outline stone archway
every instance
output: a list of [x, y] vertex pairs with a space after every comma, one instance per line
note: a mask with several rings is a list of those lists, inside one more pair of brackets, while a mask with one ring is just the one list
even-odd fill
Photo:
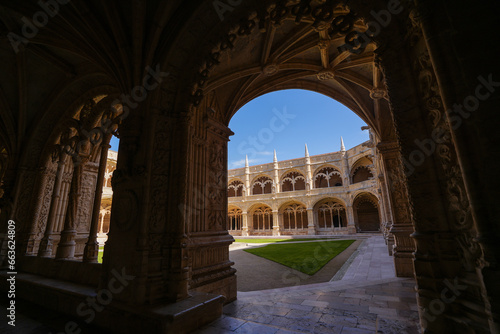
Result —
[[359, 232], [380, 232], [381, 228], [380, 223], [380, 213], [378, 207], [378, 201], [376, 197], [371, 194], [363, 193], [358, 195], [355, 199], [353, 203], [354, 215], [357, 228]]
[[[9, 175], [9, 199], [13, 200], [11, 215], [21, 222], [25, 232], [35, 227], [40, 195], [46, 187], [49, 175], [38, 170], [41, 149], [50, 142], [48, 130], [75, 99], [92, 87], [107, 83], [126, 95], [140, 83], [146, 64], [169, 73], [158, 91], [151, 93], [123, 124], [109, 240], [101, 274], [101, 289], [113, 280], [113, 270], [127, 268], [136, 279], [113, 299], [113, 305], [137, 306], [137, 310], [167, 302], [188, 308], [183, 302], [199, 291], [217, 293], [234, 300], [235, 277], [227, 251], [232, 239], [227, 232], [226, 142], [231, 133], [227, 126], [230, 118], [244, 102], [270, 91], [288, 88], [312, 89], [337, 99], [363, 118], [378, 137], [385, 179], [385, 193], [393, 213], [391, 232], [395, 238], [394, 256], [397, 268], [407, 275], [416, 274], [418, 297], [423, 329], [430, 332], [459, 331], [493, 332], [498, 326], [498, 228], [490, 222], [498, 221], [499, 211], [490, 201], [499, 193], [493, 181], [496, 171], [486, 164], [478, 166], [486, 151], [495, 156], [499, 146], [483, 142], [484, 131], [496, 135], [491, 115], [495, 114], [497, 97], [481, 103], [481, 114], [446, 112], [478, 90], [484, 93], [495, 69], [499, 66], [491, 51], [478, 53], [472, 45], [490, 45], [486, 20], [463, 20], [465, 7], [472, 17], [489, 17], [487, 4], [473, 6], [462, 0], [451, 8], [442, 1], [406, 1], [401, 12], [395, 2], [350, 0], [347, 8], [342, 1], [246, 1], [220, 15], [213, 8], [213, 1], [180, 2], [125, 2], [125, 6], [93, 1], [68, 6], [50, 24], [52, 34], [43, 33], [29, 42], [35, 48], [19, 57], [13, 52], [4, 60], [18, 59], [24, 72], [19, 75], [20, 94], [8, 93], [9, 101], [21, 101], [20, 114], [42, 110], [33, 125], [36, 130], [29, 138], [20, 136], [11, 148], [23, 147], [17, 175]], [[42, 76], [50, 76], [53, 95], [39, 89], [59, 104], [52, 108], [46, 98], [28, 99], [23, 80], [32, 53], [43, 56]], [[22, 28], [21, 16], [32, 17], [35, 6], [13, 1], [1, 3], [17, 33]], [[456, 301], [444, 304], [440, 298], [449, 281], [467, 287]], [[368, 22], [379, 22], [380, 30], [372, 30], [374, 43], [366, 44], [365, 30]], [[391, 19], [383, 28], [376, 17], [392, 11]], [[121, 27], [137, 26], [129, 41]], [[104, 314], [99, 314], [98, 324], [111, 327]], [[44, 109], [27, 105], [27, 100], [43, 102]], [[71, 80], [55, 80], [55, 71]], [[163, 322], [156, 319], [147, 323], [153, 328]], [[117, 321], [113, 324], [125, 329], [128, 323]], [[220, 304], [222, 298], [213, 298], [213, 304]], [[100, 9], [109, 15], [104, 21]], [[21, 134], [29, 129], [21, 125]]]
[[[416, 148], [414, 139], [420, 136], [426, 136], [436, 128], [448, 133], [449, 122], [443, 117], [430, 124], [425, 115], [444, 111], [442, 105], [428, 105], [425, 101], [435, 101], [435, 96], [430, 96], [431, 100], [423, 98], [428, 90], [436, 94], [434, 87], [437, 83], [418, 21], [408, 20], [413, 24], [404, 27], [406, 21], [397, 19], [374, 38], [378, 46], [374, 50], [376, 64], [371, 74], [375, 79], [369, 90], [364, 80], [353, 73], [350, 79], [358, 87], [343, 85], [349, 99], [320, 81], [335, 80], [335, 74], [324, 68], [303, 63], [283, 64], [260, 62], [269, 60], [273, 43], [270, 38], [277, 32], [272, 28], [279, 25], [282, 32], [289, 20], [303, 24], [302, 19], [309, 15], [294, 15], [291, 7], [279, 2], [275, 6], [265, 7], [250, 3], [235, 9], [230, 23], [223, 25], [207, 39], [211, 41], [203, 56], [193, 63], [198, 69], [191, 82], [187, 83], [191, 93], [182, 103], [191, 106], [193, 133], [203, 133], [207, 121], [214, 121], [222, 126], [226, 126], [231, 116], [242, 104], [261, 94], [278, 89], [314, 87], [314, 91], [325, 92], [345, 104], [362, 117], [374, 130], [380, 141], [377, 148], [383, 157], [383, 163], [392, 210], [394, 211], [392, 231], [395, 238], [395, 247], [394, 251], [396, 266], [401, 276], [412, 276], [414, 260], [421, 287], [428, 286], [425, 282], [441, 270], [441, 260], [434, 260], [431, 269], [425, 271], [418, 265], [419, 261], [427, 261], [418, 257], [413, 260], [414, 242], [409, 235], [415, 231], [415, 244], [428, 250], [429, 241], [424, 234], [418, 232], [428, 230], [421, 212], [415, 213], [414, 208], [425, 208], [422, 193], [428, 193], [414, 176], [406, 174], [408, 166], [403, 165], [403, 158], [412, 155]], [[433, 180], [435, 189], [456, 185], [465, 193], [464, 185], [460, 178], [450, 176], [444, 181], [438, 181], [439, 177], [448, 170], [446, 164], [438, 169], [434, 167], [436, 162], [445, 161], [458, 167], [453, 141], [449, 140], [445, 143], [448, 157], [433, 156], [418, 164], [425, 178]], [[449, 229], [471, 243], [470, 236], [475, 233], [465, 198], [460, 198], [458, 206], [448, 204], [454, 199], [441, 197], [437, 191], [434, 196], [434, 204], [439, 212], [454, 211], [457, 219], [469, 220], [467, 232], [450, 224], [448, 215], [440, 215], [438, 226], [445, 230]], [[420, 289], [419, 300], [424, 315], [432, 297], [441, 288]], [[253, 67], [242, 61], [256, 55], [241, 50], [242, 44], [248, 48], [264, 46], [264, 52], [257, 55], [257, 64]], [[359, 3], [353, 2], [348, 5], [368, 21], [370, 17], [369, 10]], [[428, 325], [437, 330], [447, 328], [450, 320], [441, 319]], [[466, 266], [471, 258], [460, 251], [455, 253], [459, 262]], [[350, 32], [347, 39], [355, 45], [363, 32]], [[320, 55], [328, 54], [328, 43], [319, 43]], [[352, 58], [353, 64], [359, 64], [367, 60], [358, 55]], [[472, 292], [469, 297], [484, 306], [485, 300], [475, 298]], [[403, 10], [403, 17], [407, 17], [412, 11], [413, 7]], [[373, 106], [374, 117], [367, 113], [368, 105]], [[484, 291], [484, 286], [479, 285], [474, 288], [476, 292]], [[316, 17], [311, 21], [321, 26], [321, 20]], [[305, 76], [320, 80], [312, 84]], [[298, 36], [300, 25], [295, 32], [295, 40], [301, 40]], [[333, 63], [337, 65], [343, 61], [335, 57]], [[294, 55], [292, 50], [286, 55], [292, 59]], [[423, 119], [416, 127], [415, 118]], [[339, 74], [337, 82], [345, 83]], [[460, 276], [459, 271], [454, 271], [453, 277]], [[382, 77], [388, 91], [383, 90]], [[318, 12], [322, 11], [326, 7], [318, 6]], [[302, 53], [309, 49], [303, 45]], [[317, 39], [310, 46], [318, 45]], [[285, 46], [276, 50], [288, 50]], [[330, 65], [322, 59], [321, 64]], [[386, 99], [391, 102], [391, 111]], [[240, 50], [245, 56], [237, 55]], [[461, 242], [456, 241], [459, 250]], [[261, 33], [256, 32], [259, 25]]]

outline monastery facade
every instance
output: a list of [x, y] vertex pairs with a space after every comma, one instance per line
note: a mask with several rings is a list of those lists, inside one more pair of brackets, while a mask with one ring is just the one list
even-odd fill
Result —
[[376, 232], [385, 231], [388, 219], [382, 196], [380, 176], [376, 152], [370, 140], [347, 151], [341, 138], [341, 151], [310, 156], [306, 145], [304, 157], [279, 162], [275, 151], [273, 163], [249, 166], [247, 158], [245, 168], [228, 170], [228, 229], [233, 236], [266, 235], [332, 235], [362, 232]]

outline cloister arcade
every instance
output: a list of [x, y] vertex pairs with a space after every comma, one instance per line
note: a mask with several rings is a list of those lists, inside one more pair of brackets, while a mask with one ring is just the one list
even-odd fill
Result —
[[[241, 224], [230, 224], [229, 232], [233, 235], [294, 235], [309, 234], [313, 235], [330, 234], [344, 234], [360, 232], [383, 232], [390, 249], [393, 245], [390, 236], [387, 217], [392, 216], [390, 212], [384, 213], [387, 207], [377, 203], [389, 200], [382, 197], [381, 185], [383, 181], [383, 175], [376, 169], [378, 156], [373, 142], [369, 141], [346, 151], [341, 139], [341, 151], [310, 156], [306, 145], [305, 158], [278, 161], [276, 153], [273, 163], [253, 166], [247, 165], [243, 168], [229, 170], [228, 200], [230, 220], [241, 221]], [[360, 199], [372, 198], [374, 207], [362, 207]], [[354, 177], [362, 167], [370, 172], [363, 175], [367, 178]], [[291, 199], [296, 204], [288, 204]], [[231, 228], [236, 225], [240, 228]]]
[[[0, 3], [0, 219], [1, 262], [6, 265], [9, 221], [15, 222], [17, 298], [78, 318], [77, 305], [114, 285], [118, 274], [131, 279], [93, 319], [93, 326], [120, 332], [176, 333], [192, 331], [222, 315], [222, 305], [237, 298], [235, 270], [229, 256], [228, 207], [233, 199], [275, 196], [261, 212], [280, 230], [274, 219], [291, 191], [282, 192], [281, 174], [291, 169], [290, 162], [269, 164], [261, 172], [248, 167], [259, 178], [260, 190], [245, 173], [227, 176], [227, 142], [232, 133], [228, 126], [232, 116], [249, 101], [272, 91], [295, 88], [312, 90], [337, 100], [362, 118], [372, 131], [372, 144], [378, 158], [351, 173], [344, 163], [325, 165], [338, 171], [343, 181], [316, 188], [303, 157], [305, 189], [293, 192], [325, 192], [344, 206], [348, 229], [354, 229], [354, 207], [358, 208], [358, 221], [374, 216], [375, 206], [390, 241], [397, 275], [414, 278], [422, 330], [426, 333], [499, 333], [500, 324], [500, 224], [499, 191], [495, 162], [500, 153], [498, 122], [499, 81], [500, 66], [492, 22], [496, 22], [496, 3], [435, 0], [349, 0], [231, 1], [225, 11], [214, 10], [214, 1], [137, 1], [57, 0], [58, 12], [49, 17], [35, 0], [5, 0]], [[95, 263], [101, 198], [110, 135], [120, 136], [119, 154], [112, 180], [113, 197], [109, 231], [102, 264]], [[334, 227], [344, 221], [343, 211], [327, 200], [322, 212], [330, 214]], [[228, 185], [237, 177], [245, 186], [241, 196], [227, 199]], [[463, 288], [457, 298], [441, 301], [451, 282]], [[380, 183], [380, 192], [368, 196], [359, 194], [366, 182]], [[27, 36], [26, 20], [47, 17], [47, 21]], [[305, 203], [310, 231], [315, 201]], [[6, 271], [1, 271], [0, 289], [7, 291]], [[250, 207], [240, 207], [243, 225]], [[341, 196], [345, 187], [351, 188], [350, 199]]]

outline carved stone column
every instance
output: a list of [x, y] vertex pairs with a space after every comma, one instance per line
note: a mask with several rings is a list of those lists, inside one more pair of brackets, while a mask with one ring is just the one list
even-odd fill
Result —
[[249, 236], [250, 234], [249, 235], [248, 218], [248, 213], [245, 211], [243, 211], [242, 214], [242, 236]]
[[65, 156], [63, 153], [59, 159], [58, 164], [55, 180], [55, 182], [52, 193], [47, 221], [45, 228], [44, 236], [40, 242], [38, 253], [38, 256], [43, 257], [52, 257], [53, 243], [54, 226], [56, 218], [56, 214], [58, 209], [58, 205], [60, 205], [60, 197], [61, 185], [63, 177], [63, 173], [65, 162]]
[[377, 146], [384, 162], [385, 173], [390, 195], [389, 195], [393, 210], [394, 220], [390, 232], [394, 237], [394, 242], [393, 251], [396, 274], [399, 277], [414, 277], [413, 254], [415, 250], [415, 245], [413, 240], [410, 236], [414, 231], [409, 209], [409, 203], [404, 178], [403, 166], [398, 144], [394, 142], [380, 142]]
[[273, 218], [273, 223], [272, 230], [273, 228], [272, 235], [275, 236], [280, 236], [281, 234], [279, 220], [279, 213], [277, 210], [273, 210], [272, 212]]
[[[102, 194], [102, 190], [104, 183], [104, 176], [106, 169], [108, 150], [111, 146], [108, 144], [109, 138], [105, 138], [101, 144], [100, 161], [95, 191], [94, 201], [88, 240], [85, 246], [83, 257], [83, 262], [91, 262], [96, 263], [98, 260], [99, 244], [97, 241], [97, 235], [99, 223], [99, 217]], [[102, 230], [102, 224], [101, 226], [101, 232]]]
[[[125, 273], [130, 279], [121, 293], [113, 296], [113, 303], [120, 305], [135, 304], [144, 307], [136, 311], [145, 310], [148, 305], [176, 303], [189, 297], [188, 288], [189, 274], [187, 246], [188, 241], [185, 221], [189, 219], [183, 212], [186, 195], [188, 148], [189, 143], [188, 118], [182, 113], [167, 115], [162, 114], [157, 110], [149, 110], [143, 113], [133, 109], [120, 127], [120, 142], [117, 167], [112, 176], [113, 199], [108, 237], [104, 250], [100, 288], [106, 288], [115, 280], [116, 272]], [[141, 133], [141, 126], [146, 122], [149, 130], [145, 133]], [[140, 115], [148, 113], [148, 119], [143, 119]], [[144, 165], [144, 161], [150, 161], [150, 164]]]
[[[492, 36], [482, 33], [488, 30], [490, 19], [484, 18], [496, 11], [496, 3], [490, 2], [475, 6], [467, 6], [466, 1], [459, 1], [454, 7], [448, 7], [445, 1], [416, 0], [415, 28], [421, 28], [422, 40], [429, 51], [424, 57], [420, 57], [422, 67], [419, 71], [432, 71], [435, 75], [430, 81], [432, 89], [424, 88], [439, 95], [439, 104], [433, 103], [434, 94], [430, 94], [427, 106], [438, 128], [444, 126], [451, 140], [440, 142], [437, 151], [443, 151], [442, 146], [449, 146], [453, 148], [440, 154], [443, 158], [444, 173], [449, 180], [447, 189], [453, 216], [457, 217], [451, 226], [460, 232], [456, 237], [461, 254], [461, 260], [467, 272], [473, 270], [477, 272], [477, 279], [465, 278], [464, 281], [475, 282], [477, 286], [470, 286], [467, 292], [469, 305], [463, 305], [463, 314], [470, 315], [476, 308], [485, 309], [487, 321], [482, 326], [492, 333], [500, 333], [500, 241], [500, 211], [496, 203], [499, 193], [497, 178], [497, 168], [492, 168], [500, 154], [498, 124], [499, 78], [498, 74], [500, 69], [495, 48], [489, 48], [481, 53], [470, 45], [489, 45]], [[482, 17], [474, 25], [456, 24], [463, 12], [458, 8], [467, 8], [467, 17]], [[475, 319], [470, 323], [480, 327]], [[436, 118], [436, 111], [443, 115]], [[451, 49], [455, 52], [446, 52]]]
[[313, 208], [309, 208], [307, 209], [308, 227], [308, 235], [316, 235], [316, 224], [314, 218], [314, 213]]
[[[483, 278], [480, 272], [484, 262], [472, 223], [472, 218], [467, 189], [464, 185], [450, 128], [454, 125], [447, 120], [450, 111], [444, 107], [436, 74], [429, 56], [429, 52], [417, 23], [410, 20], [407, 40], [398, 45], [391, 40], [386, 41], [383, 48], [377, 49], [377, 56], [383, 67], [396, 130], [405, 168], [403, 177], [411, 204], [409, 212], [416, 231], [412, 235], [416, 245], [413, 263], [415, 268], [418, 293], [417, 297], [422, 330], [429, 333], [454, 332], [488, 332], [491, 315]], [[398, 204], [394, 199], [393, 181], [400, 177], [386, 173], [394, 217], [393, 228], [395, 233], [402, 234], [408, 226], [397, 227], [400, 221]], [[459, 291], [455, 290], [452, 298], [442, 297], [444, 292], [449, 291], [450, 283], [464, 288]], [[386, 172], [392, 169], [384, 157]], [[430, 12], [431, 17], [435, 12], [446, 13], [446, 9]], [[399, 246], [397, 234], [395, 249]], [[412, 12], [413, 19], [420, 15]], [[443, 3], [429, 1], [428, 4]], [[446, 15], [440, 15], [439, 22]]]
[[80, 204], [81, 192], [81, 180], [83, 172], [83, 168], [82, 164], [78, 164], [74, 170], [70, 190], [67, 210], [64, 224], [64, 228], [61, 234], [60, 242], [59, 242], [56, 253], [56, 259], [73, 259], [75, 255], [77, 229], [78, 221], [78, 208]]
[[231, 267], [234, 263], [229, 260], [229, 246], [234, 240], [227, 230], [227, 143], [232, 131], [219, 120], [216, 115], [210, 114], [196, 120], [193, 124], [190, 147], [192, 151], [192, 160], [187, 163], [193, 168], [188, 184], [187, 210], [193, 210], [193, 214], [187, 216], [186, 224], [188, 224], [189, 238], [188, 248], [190, 261], [190, 272], [189, 285], [190, 291], [206, 292], [224, 295], [230, 301], [236, 299], [236, 270]]
[[347, 230], [349, 234], [354, 234], [356, 233], [356, 229], [354, 217], [354, 213], [353, 206], [351, 205], [347, 205], [346, 211], [347, 221]]
[[[381, 194], [380, 207], [383, 208], [385, 222], [384, 235], [388, 249], [388, 252], [391, 257], [393, 255], [394, 237], [390, 232], [392, 228], [393, 216], [390, 204], [390, 200], [389, 198], [386, 179], [384, 174], [380, 174], [379, 178], [381, 190]], [[383, 163], [381, 167], [383, 168]]]

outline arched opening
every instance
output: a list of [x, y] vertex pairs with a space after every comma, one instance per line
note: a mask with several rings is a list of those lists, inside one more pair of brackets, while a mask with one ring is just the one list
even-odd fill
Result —
[[99, 214], [99, 225], [97, 239], [99, 246], [99, 251], [98, 262], [102, 263], [104, 250], [104, 246], [108, 238], [108, 234], [110, 230], [111, 214], [113, 197], [112, 180], [113, 174], [117, 166], [118, 156], [119, 138], [113, 136], [110, 140], [106, 163], [106, 167], [104, 176]]
[[282, 234], [284, 235], [291, 234], [295, 235], [304, 234], [307, 232], [308, 225], [308, 221], [307, 210], [305, 205], [297, 203], [291, 203], [283, 205], [280, 211], [280, 216], [282, 220], [283, 231]]
[[364, 156], [356, 161], [351, 168], [351, 183], [357, 183], [373, 179], [374, 178], [373, 171], [374, 166], [372, 160], [368, 157]]
[[339, 171], [333, 167], [324, 167], [317, 171], [314, 177], [315, 188], [327, 188], [331, 187], [342, 186], [342, 179], [341, 175]]
[[271, 208], [267, 205], [256, 205], [250, 212], [251, 221], [251, 225], [252, 231], [254, 235], [268, 235], [271, 233], [273, 226], [273, 213]]
[[228, 218], [229, 220], [228, 225], [228, 229], [232, 235], [241, 235], [243, 214], [241, 209], [235, 206], [229, 206], [228, 213]]
[[[39, 257], [81, 261], [94, 264], [102, 259], [103, 244], [109, 231], [112, 193], [111, 188], [111, 173], [116, 166], [117, 152], [109, 151], [111, 138], [118, 128], [120, 109], [109, 110], [109, 99], [104, 95], [99, 95], [80, 105], [67, 126], [55, 133], [56, 143], [46, 148], [45, 153], [51, 155], [46, 161], [46, 166], [49, 171], [46, 181], [47, 186], [42, 199], [42, 213], [39, 217], [41, 224], [38, 233], [32, 236], [33, 247], [31, 252]], [[109, 125], [105, 131], [102, 124]]]
[[335, 199], [324, 199], [317, 203], [314, 207], [314, 213], [316, 217], [317, 225], [318, 230], [319, 234], [328, 234], [332, 231], [336, 231], [347, 228], [347, 218], [346, 209], [344, 205], [339, 201]]
[[305, 182], [306, 181], [304, 176], [300, 173], [295, 171], [292, 171], [285, 174], [281, 181], [281, 186], [282, 192], [293, 191], [305, 190], [306, 187]]
[[235, 180], [231, 182], [228, 187], [228, 197], [239, 197], [243, 196], [244, 192], [244, 185], [242, 181], [238, 180]]
[[380, 216], [378, 200], [374, 195], [366, 193], [362, 193], [356, 197], [353, 204], [356, 223], [358, 231], [363, 232], [379, 232], [381, 228], [380, 221]]
[[268, 194], [272, 193], [272, 187], [273, 183], [272, 179], [266, 176], [261, 176], [254, 181], [252, 187], [252, 194], [255, 195], [264, 194]]

